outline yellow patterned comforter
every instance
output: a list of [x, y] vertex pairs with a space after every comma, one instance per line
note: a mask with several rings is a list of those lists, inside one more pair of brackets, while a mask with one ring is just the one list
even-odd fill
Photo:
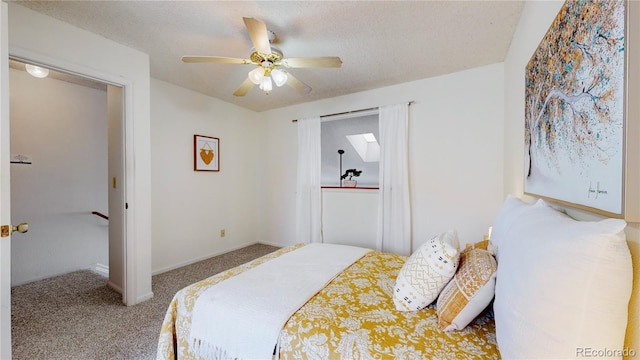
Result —
[[[400, 312], [395, 309], [392, 299], [392, 289], [397, 275], [407, 257], [387, 253], [371, 252], [345, 270], [293, 315], [282, 330], [279, 345], [279, 358], [285, 360], [310, 359], [499, 359], [496, 343], [494, 322], [491, 313], [485, 312], [462, 331], [447, 333], [440, 331], [434, 305], [418, 312]], [[177, 293], [168, 308], [160, 334], [157, 355], [157, 359], [197, 359], [192, 353], [187, 340], [193, 307], [198, 294], [217, 283], [303, 245], [295, 245], [278, 251], [194, 284]]]

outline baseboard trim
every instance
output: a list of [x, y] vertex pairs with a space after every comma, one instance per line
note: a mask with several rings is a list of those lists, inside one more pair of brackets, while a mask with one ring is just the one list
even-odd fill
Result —
[[141, 303], [150, 299], [153, 298], [154, 295], [153, 292], [149, 292], [149, 293], [143, 295], [137, 298], [136, 303], [137, 304]]
[[122, 288], [114, 283], [110, 280], [107, 282], [107, 286], [114, 290], [115, 291], [121, 294], [123, 294], [123, 292]]
[[262, 244], [277, 247], [281, 248], [283, 247], [290, 246], [285, 244], [279, 243], [270, 242], [264, 241], [259, 241], [253, 244]]
[[98, 263], [97, 263], [88, 269], [104, 277], [108, 278], [109, 276], [109, 267], [106, 265]]
[[262, 244], [280, 247], [284, 246], [281, 244], [270, 244], [265, 242], [259, 241], [261, 242], [255, 242], [244, 244], [239, 245], [234, 247], [219, 251], [191, 260], [159, 269], [153, 271], [151, 275], [156, 275], [173, 270], [189, 265], [221, 255], [244, 248], [245, 247], [257, 244]]

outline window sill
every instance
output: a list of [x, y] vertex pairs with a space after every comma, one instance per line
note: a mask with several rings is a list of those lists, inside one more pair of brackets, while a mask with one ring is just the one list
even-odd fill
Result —
[[331, 186], [321, 186], [321, 189], [331, 189], [350, 190], [377, 190], [380, 188], [376, 187], [349, 187]]

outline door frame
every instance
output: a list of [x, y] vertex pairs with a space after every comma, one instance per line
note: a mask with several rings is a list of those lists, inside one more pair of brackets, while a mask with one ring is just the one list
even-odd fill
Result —
[[[0, 1], [0, 129], [0, 201], [0, 224], [5, 225], [11, 225], [9, 170], [10, 147], [9, 138], [9, 83], [8, 78], [9, 74], [8, 61], [8, 4]], [[11, 262], [11, 238], [10, 234], [6, 237], [0, 237], [0, 359], [11, 359]]]
[[[123, 89], [123, 102], [124, 106], [123, 113], [124, 145], [124, 183], [125, 203], [129, 203], [128, 199], [135, 198], [132, 166], [134, 158], [133, 150], [133, 120], [133, 91], [131, 91], [133, 85], [131, 81], [118, 75], [111, 74], [86, 67], [63, 60], [54, 58], [17, 47], [12, 46], [9, 50], [8, 57], [64, 72], [70, 73], [120, 87]], [[122, 300], [125, 305], [132, 305], [140, 299], [136, 299], [137, 289], [135, 269], [135, 234], [135, 221], [132, 213], [123, 209], [125, 222], [124, 237], [123, 271], [124, 275], [122, 290]]]

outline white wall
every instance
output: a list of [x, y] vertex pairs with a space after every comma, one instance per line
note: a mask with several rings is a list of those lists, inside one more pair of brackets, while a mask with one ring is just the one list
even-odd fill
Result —
[[22, 71], [11, 69], [10, 75], [11, 154], [24, 154], [33, 156], [33, 163], [29, 165], [11, 164], [11, 187], [12, 217], [17, 222], [29, 222], [30, 228], [26, 234], [13, 234], [12, 259], [12, 286], [77, 270], [90, 268], [97, 263], [108, 265], [108, 222], [91, 214], [92, 210], [107, 213], [107, 179], [106, 92], [50, 78], [37, 79]]
[[340, 189], [326, 188], [322, 190], [322, 230], [324, 243], [339, 244], [357, 246], [376, 249], [376, 240], [379, 191], [372, 189], [352, 189], [344, 188]]
[[[525, 66], [563, 4], [563, 1], [535, 1], [526, 3], [524, 9], [505, 62], [505, 123], [504, 150], [504, 194], [514, 194], [523, 197], [524, 171], [524, 77]], [[634, 287], [632, 300], [630, 305], [631, 315], [631, 321], [628, 327], [627, 340], [627, 346], [637, 351], [640, 347], [640, 341], [638, 332], [639, 316], [638, 307], [640, 255], [640, 223], [629, 223], [626, 233], [634, 264]], [[591, 220], [599, 218], [593, 215], [569, 209], [571, 215], [582, 220]], [[625, 200], [628, 206], [640, 207], [640, 199], [627, 197]], [[640, 119], [637, 114], [632, 114], [625, 121], [637, 123]], [[629, 38], [629, 49], [638, 44], [638, 38]], [[640, 166], [637, 161], [628, 165], [636, 168]], [[630, 140], [639, 141], [636, 133]], [[637, 19], [637, 6], [632, 19]], [[637, 58], [629, 63], [637, 64]]]
[[126, 169], [129, 210], [127, 212], [127, 268], [131, 270], [127, 275], [125, 297], [127, 304], [132, 305], [152, 297], [151, 278], [151, 219], [150, 138], [149, 59], [148, 55], [109, 40], [105, 38], [27, 9], [14, 3], [9, 3], [9, 47], [10, 55], [25, 57], [56, 67], [69, 69], [101, 79], [125, 85], [125, 102], [127, 141], [127, 162]]
[[[216, 99], [157, 80], [151, 79], [152, 111], [151, 141], [152, 158], [152, 204], [153, 272], [158, 273], [257, 242], [259, 233], [257, 218], [267, 209], [261, 209], [258, 203], [257, 185], [263, 181], [261, 173], [267, 158], [264, 150], [264, 123], [256, 113]], [[220, 139], [220, 172], [195, 172], [193, 168], [193, 134], [217, 137]], [[226, 237], [220, 238], [220, 229], [226, 229]]]
[[415, 100], [410, 109], [410, 173], [413, 231], [413, 247], [415, 248], [436, 234], [453, 228], [458, 229], [462, 243], [480, 241], [484, 235], [503, 199], [503, 76], [503, 63], [487, 66], [442, 76], [354, 94], [263, 112], [264, 121], [268, 121], [266, 159], [266, 181], [261, 185], [267, 212], [263, 241], [285, 245], [295, 243], [295, 196], [297, 137], [297, 129], [293, 119], [360, 109]]
[[540, 1], [526, 3], [504, 64], [505, 68], [505, 122], [504, 151], [505, 161], [504, 171], [505, 193], [510, 194], [522, 194], [524, 183], [523, 177], [524, 171], [524, 105], [525, 71], [526, 65], [563, 4], [563, 1]]

